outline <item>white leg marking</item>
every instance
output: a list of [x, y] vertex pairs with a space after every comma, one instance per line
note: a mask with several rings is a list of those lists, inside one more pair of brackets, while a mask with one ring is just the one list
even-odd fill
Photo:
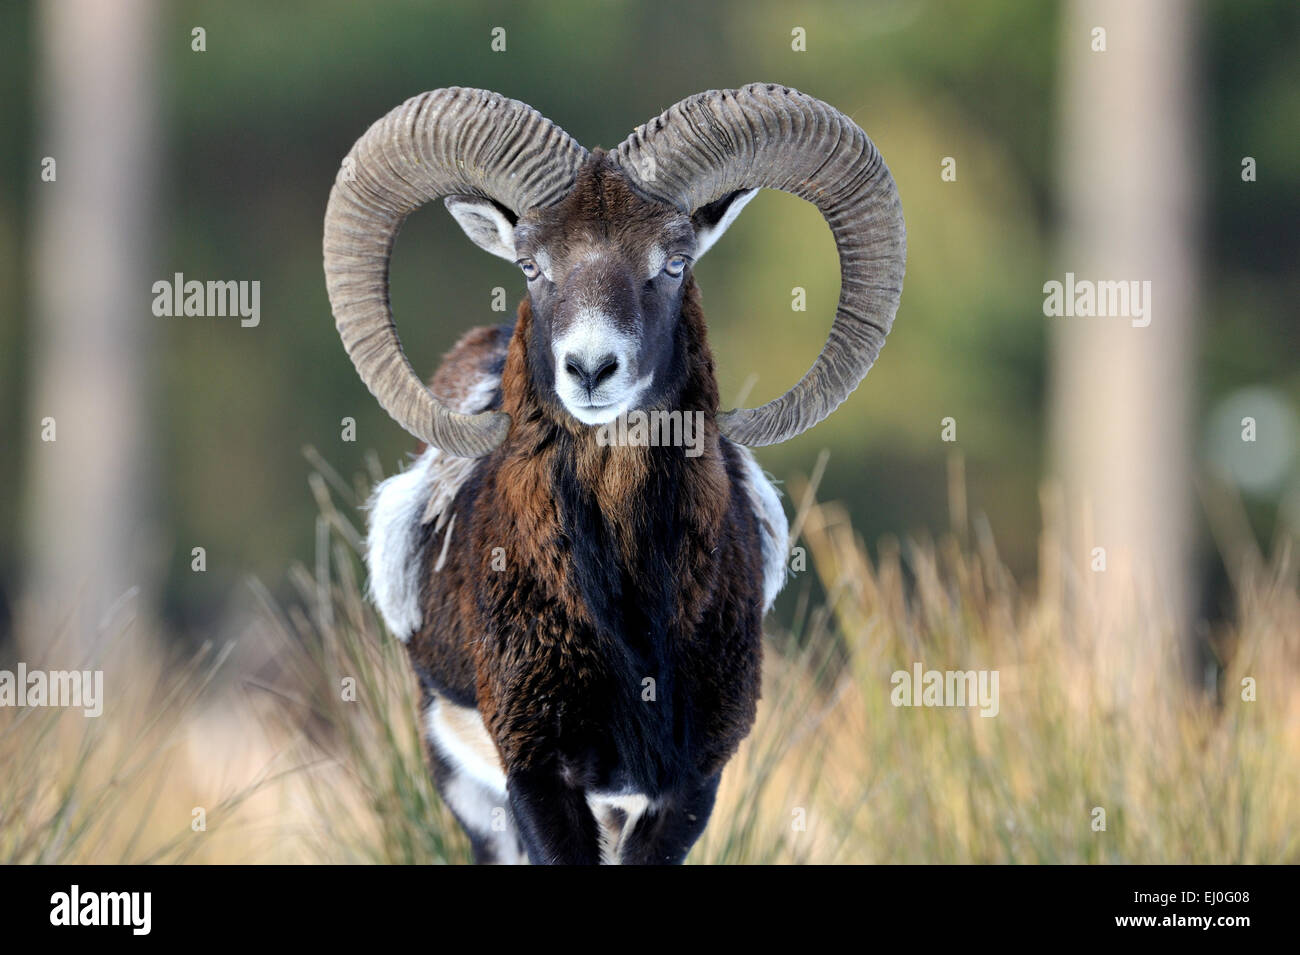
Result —
[[430, 706], [426, 716], [426, 728], [430, 741], [449, 762], [461, 768], [472, 778], [486, 788], [499, 792], [504, 800], [506, 789], [506, 778], [499, 754], [477, 710], [452, 704], [444, 699], [438, 699]]
[[435, 699], [426, 712], [425, 726], [430, 744], [452, 769], [441, 785], [442, 796], [469, 830], [492, 845], [497, 862], [504, 864], [523, 864], [527, 862], [509, 809], [504, 773], [499, 756], [477, 711], [471, 708], [457, 706], [443, 699]]
[[[620, 864], [624, 842], [643, 814], [654, 809], [654, 804], [642, 793], [614, 794], [587, 792], [586, 799], [598, 825], [602, 863], [609, 865]], [[621, 822], [616, 811], [621, 811], [624, 817]]]

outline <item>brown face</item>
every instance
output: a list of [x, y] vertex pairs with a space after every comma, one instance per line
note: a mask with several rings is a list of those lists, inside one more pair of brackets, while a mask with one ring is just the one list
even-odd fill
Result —
[[550, 389], [573, 418], [591, 426], [605, 423], [628, 411], [671, 400], [676, 333], [684, 284], [698, 244], [690, 218], [667, 206], [636, 197], [612, 162], [593, 156], [570, 196], [558, 205], [521, 218], [514, 231], [516, 259], [527, 280], [535, 335], [530, 355], [535, 380]]
[[597, 149], [582, 167], [570, 195], [554, 206], [531, 211], [515, 222], [501, 208], [481, 200], [456, 197], [446, 201], [449, 209], [476, 244], [519, 265], [526, 280], [533, 321], [529, 358], [535, 383], [578, 421], [592, 426], [607, 423], [628, 411], [661, 406], [670, 411], [683, 366], [676, 335], [684, 289], [695, 261], [728, 226], [755, 191], [736, 193], [690, 216], [634, 193], [618, 166]]

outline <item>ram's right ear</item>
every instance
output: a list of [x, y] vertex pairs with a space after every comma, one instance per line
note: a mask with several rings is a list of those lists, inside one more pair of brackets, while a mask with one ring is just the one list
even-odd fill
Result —
[[696, 210], [691, 219], [696, 232], [697, 244], [694, 258], [697, 262], [721, 237], [734, 222], [743, 209], [759, 190], [755, 188], [734, 191]]
[[471, 240], [481, 248], [490, 253], [514, 263], [516, 259], [514, 232], [516, 217], [503, 207], [488, 199], [470, 196], [449, 196], [444, 199], [445, 206]]

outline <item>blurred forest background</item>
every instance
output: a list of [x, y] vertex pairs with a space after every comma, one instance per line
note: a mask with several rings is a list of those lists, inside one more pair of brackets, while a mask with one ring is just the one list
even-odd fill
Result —
[[[1153, 270], [1119, 268], [1091, 277], [1071, 259], [1070, 149], [1094, 126], [1069, 120], [1071, 84], [1088, 83], [1069, 55], [1132, 59], [1114, 4], [1095, 17], [1086, 2], [659, 2], [552, 0], [546, 3], [124, 2], [3, 4], [0, 13], [0, 471], [0, 631], [8, 631], [33, 577], [61, 572], [117, 574], [155, 604], [165, 631], [189, 639], [221, 633], [245, 598], [248, 574], [281, 589], [287, 565], [311, 552], [317, 511], [301, 449], [311, 444], [344, 476], [360, 472], [370, 450], [392, 471], [414, 445], [361, 386], [334, 332], [321, 271], [321, 216], [340, 158], [371, 121], [416, 92], [447, 85], [483, 86], [529, 102], [588, 146], [614, 146], [636, 125], [694, 91], [771, 80], [803, 89], [851, 114], [878, 144], [898, 181], [909, 228], [909, 270], [896, 328], [876, 368], [846, 406], [817, 429], [758, 456], [779, 480], [811, 472], [822, 449], [830, 451], [819, 497], [842, 501], [864, 541], [948, 527], [948, 458], [961, 452], [971, 513], [986, 515], [1011, 570], [1032, 577], [1041, 522], [1039, 490], [1052, 471], [1053, 329], [1072, 320], [1043, 317], [1043, 283], [1073, 269], [1088, 278], [1150, 278]], [[1177, 180], [1189, 228], [1176, 238], [1196, 279], [1183, 311], [1187, 393], [1156, 398], [1185, 407], [1185, 499], [1197, 609], [1214, 616], [1219, 570], [1192, 483], [1202, 473], [1238, 486], [1260, 541], [1297, 520], [1300, 260], [1300, 7], [1288, 0], [1219, 0], [1185, 5], [1171, 30], [1186, 57], [1183, 167], [1163, 170], [1153, 154], [1153, 178]], [[839, 285], [833, 244], [815, 209], [785, 195], [764, 193], [698, 269], [726, 405], [751, 385], [750, 404], [779, 395], [809, 366], [829, 326]], [[439, 205], [414, 215], [397, 245], [391, 277], [395, 314], [408, 354], [425, 373], [465, 328], [503, 319], [490, 308], [492, 288], [506, 286], [513, 306], [524, 289], [514, 269], [473, 249]], [[237, 319], [154, 317], [152, 283], [179, 271], [188, 278], [261, 281], [261, 324], [243, 328]], [[53, 197], [94, 176], [110, 198], [87, 191], [66, 221]], [[1122, 89], [1101, 104], [1121, 132], [1136, 95]], [[1170, 66], [1157, 55], [1131, 81], [1155, 90]], [[1108, 53], [1089, 51], [1089, 18], [1110, 24]], [[1239, 419], [1259, 418], [1259, 445], [1241, 443]], [[118, 464], [124, 477], [94, 498], [96, 480]], [[125, 262], [109, 276], [77, 250]], [[45, 416], [57, 418], [57, 450], [40, 439]], [[793, 287], [807, 289], [808, 312], [790, 311]], [[70, 614], [71, 595], [50, 596], [33, 598]], [[1155, 326], [1172, 296], [1156, 283]], [[942, 419], [955, 417], [957, 442], [941, 441]], [[192, 548], [206, 548], [206, 572], [192, 571]], [[73, 122], [104, 149], [80, 149]], [[57, 181], [42, 181], [45, 156], [57, 159]], [[1257, 160], [1257, 180], [1242, 181], [1245, 156]], [[506, 28], [506, 51], [490, 48], [496, 26]], [[343, 441], [343, 418], [356, 419], [356, 441]], [[806, 30], [806, 51], [791, 49], [794, 28]], [[955, 158], [956, 181], [942, 179], [944, 157]], [[51, 40], [61, 22], [79, 41]], [[193, 50], [195, 26], [204, 28], [205, 50]], [[82, 87], [58, 76], [81, 67]], [[1101, 143], [1086, 163], [1107, 164]], [[69, 542], [45, 555], [55, 534]], [[128, 157], [115, 180], [112, 158]]]
[[[416, 443], [384, 414], [354, 373], [334, 330], [321, 269], [322, 213], [342, 156], [372, 121], [417, 92], [449, 85], [485, 87], [528, 102], [588, 146], [616, 146], [635, 126], [696, 91], [766, 80], [796, 87], [849, 113], [877, 143], [898, 182], [908, 225], [908, 269], [898, 321], [877, 365], [846, 405], [815, 429], [757, 458], [790, 491], [787, 508], [808, 558], [770, 616], [760, 719], [725, 775], [715, 818], [691, 859], [700, 862], [1294, 862], [1300, 858], [1300, 362], [1300, 5], [1291, 0], [818, 0], [257, 3], [252, 0], [46, 0], [0, 4], [0, 644], [0, 668], [71, 654], [106, 670], [104, 719], [50, 706], [0, 706], [0, 861], [466, 861], [467, 846], [427, 779], [409, 667], [364, 600], [357, 549], [369, 481], [402, 466]], [[831, 234], [809, 204], [764, 192], [697, 269], [726, 405], [774, 398], [809, 367], [832, 321], [839, 280]], [[438, 203], [409, 219], [392, 259], [392, 303], [407, 353], [426, 375], [463, 330], [507, 317], [491, 309], [496, 287], [524, 294], [518, 270], [475, 249]], [[967, 709], [894, 707], [891, 674], [922, 659], [928, 666], [989, 669], [1003, 678], [998, 719]], [[260, 320], [155, 316], [153, 284], [179, 273], [189, 280], [260, 282]], [[1078, 279], [1151, 282], [1150, 319], [1045, 317], [1044, 283]]]

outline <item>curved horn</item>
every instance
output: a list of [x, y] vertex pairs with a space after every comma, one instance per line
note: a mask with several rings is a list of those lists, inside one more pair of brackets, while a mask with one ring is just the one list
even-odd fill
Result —
[[815, 203], [833, 231], [841, 267], [841, 294], [827, 342], [811, 368], [791, 390], [760, 408], [731, 410], [719, 416], [719, 429], [742, 445], [759, 446], [786, 441], [820, 422], [846, 399], [870, 369], [894, 320], [902, 289], [906, 241], [901, 206], [893, 179], [875, 146], [853, 121], [825, 103], [790, 88], [771, 84], [752, 84], [738, 90], [708, 91], [685, 99], [633, 132], [613, 153], [629, 178], [645, 194], [689, 213], [736, 190], [763, 187], [783, 190]]
[[362, 380], [392, 417], [415, 436], [451, 454], [473, 458], [488, 453], [505, 439], [510, 417], [498, 411], [466, 416], [449, 411], [433, 396], [405, 357], [392, 319], [388, 291], [389, 260], [397, 231], [408, 214], [435, 198], [461, 193], [489, 198], [520, 215], [534, 207], [554, 204], [567, 194], [587, 153], [577, 142], [526, 104], [481, 89], [445, 88], [414, 96], [373, 124], [349, 152], [332, 188], [325, 216], [323, 248], [327, 286], [338, 332]]

